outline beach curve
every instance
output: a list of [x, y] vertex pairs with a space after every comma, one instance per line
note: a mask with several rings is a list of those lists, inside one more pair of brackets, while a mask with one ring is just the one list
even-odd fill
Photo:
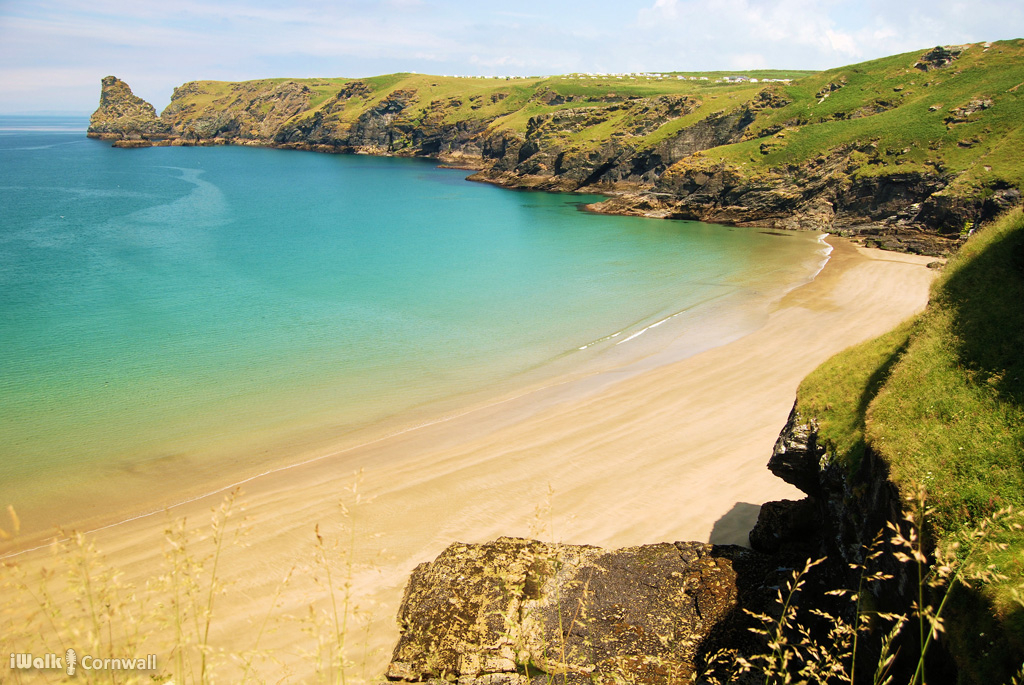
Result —
[[[405, 580], [415, 564], [432, 559], [451, 541], [480, 542], [502, 535], [531, 536], [539, 531], [558, 541], [614, 546], [689, 539], [743, 543], [751, 513], [764, 501], [801, 496], [792, 487], [773, 477], [764, 467], [803, 377], [835, 352], [882, 333], [924, 308], [934, 271], [924, 267], [932, 259], [860, 248], [830, 237], [834, 249], [826, 266], [813, 281], [786, 294], [761, 328], [737, 340], [683, 360], [605, 383], [595, 392], [578, 393], [560, 386], [499, 402], [335, 454], [250, 479], [242, 495], [251, 532], [247, 547], [229, 550], [222, 567], [235, 588], [223, 599], [214, 627], [216, 644], [229, 652], [245, 649], [250, 623], [267, 612], [266, 604], [287, 568], [309, 560], [316, 525], [328, 531], [339, 519], [337, 504], [358, 465], [366, 465], [360, 487], [376, 500], [359, 511], [359, 530], [382, 535], [376, 545], [390, 550], [382, 559], [370, 544], [360, 548], [354, 591], [372, 611], [369, 671], [379, 673], [398, 634], [393, 619]], [[98, 548], [138, 583], [158, 572], [166, 515], [136, 518], [94, 533]], [[307, 665], [299, 655], [300, 630], [282, 630], [274, 641], [292, 655], [280, 668], [301, 681]], [[180, 504], [168, 515], [203, 522], [220, 496], [208, 496]], [[309, 584], [295, 583], [283, 595], [283, 606], [294, 608], [323, 601]], [[24, 553], [18, 562], [30, 565], [46, 561], [44, 551]], [[551, 490], [551, 516], [537, 516]]]

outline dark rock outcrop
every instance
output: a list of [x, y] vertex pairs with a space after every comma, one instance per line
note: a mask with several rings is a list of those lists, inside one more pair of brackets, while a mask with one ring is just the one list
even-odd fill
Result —
[[[771, 472], [808, 495], [807, 499], [796, 502], [778, 502], [766, 504], [762, 509], [757, 526], [773, 532], [771, 537], [780, 540], [819, 538], [817, 553], [830, 559], [842, 576], [846, 575], [845, 566], [850, 563], [863, 563], [864, 548], [871, 544], [876, 534], [887, 529], [887, 524], [902, 525], [903, 503], [895, 486], [888, 480], [888, 467], [869, 450], [853, 472], [834, 462], [824, 446], [819, 443], [817, 422], [812, 418], [802, 417], [794, 408], [777, 441], [768, 465]], [[770, 544], [760, 544], [756, 547], [767, 552], [774, 551]], [[771, 539], [765, 535], [759, 535], [760, 540]]]
[[763, 606], [773, 594], [765, 585], [775, 580], [767, 558], [748, 549], [699, 543], [663, 543], [610, 551], [589, 546], [557, 545], [521, 539], [505, 538], [481, 545], [453, 544], [433, 562], [417, 567], [409, 581], [399, 614], [401, 636], [386, 674], [388, 679], [416, 682], [456, 680], [462, 685], [547, 683], [553, 675], [568, 682], [689, 683], [705, 656], [724, 644], [749, 641], [748, 619], [739, 606]]
[[806, 552], [805, 556], [810, 557], [812, 551], [818, 547], [819, 541], [820, 525], [816, 503], [811, 498], [797, 501], [784, 500], [768, 502], [761, 506], [756, 524], [749, 534], [749, 540], [752, 548], [769, 554], [775, 554], [783, 550], [792, 555]]
[[99, 108], [92, 114], [87, 132], [89, 137], [113, 140], [129, 140], [135, 143], [121, 145], [129, 147], [138, 147], [147, 146], [144, 141], [167, 138], [171, 133], [170, 127], [158, 118], [154, 107], [144, 100], [134, 95], [127, 84], [114, 76], [106, 76], [102, 80]]
[[938, 46], [933, 49], [921, 57], [914, 65], [915, 68], [924, 71], [928, 71], [948, 66], [962, 54], [965, 48], [964, 46]]
[[991, 108], [994, 104], [993, 100], [988, 98], [981, 99], [973, 99], [962, 105], [951, 109], [948, 116], [944, 120], [949, 128], [956, 124], [965, 123], [970, 120], [970, 116], [978, 112]]
[[600, 212], [676, 218], [779, 229], [816, 229], [860, 239], [870, 246], [929, 255], [945, 254], [958, 244], [960, 228], [983, 212], [978, 203], [967, 202], [937, 212], [948, 179], [942, 175], [914, 172], [865, 177], [851, 176], [854, 154], [876, 154], [871, 144], [860, 147], [839, 147], [804, 164], [776, 170], [752, 178], [737, 167], [709, 161], [695, 153], [662, 172], [651, 191], [640, 190], [614, 197], [591, 208]]
[[[914, 617], [920, 581], [916, 564], [902, 561], [891, 538], [893, 529], [909, 535], [909, 524], [905, 517], [906, 504], [889, 478], [889, 467], [868, 445], [854, 468], [836, 462], [819, 443], [816, 421], [801, 416], [794, 408], [777, 442], [769, 467], [772, 472], [803, 490], [809, 497], [798, 502], [769, 502], [762, 507], [757, 524], [751, 534], [751, 543], [757, 549], [776, 558], [823, 558], [823, 562], [814, 572], [819, 585], [817, 593], [810, 593], [801, 600], [817, 609], [828, 607], [830, 590], [856, 590], [863, 596], [858, 604], [870, 606], [875, 611]], [[904, 631], [891, 646], [897, 656], [889, 670], [895, 682], [909, 682], [917, 664], [919, 643], [911, 631]], [[956, 662], [946, 642], [940, 641], [927, 655], [929, 682], [944, 683], [972, 682], [957, 672]], [[857, 670], [870, 673], [880, 660], [880, 636], [866, 632], [857, 652]], [[852, 625], [856, 619], [855, 605], [838, 603], [826, 610]], [[925, 587], [925, 601], [937, 605], [941, 597], [927, 595], [932, 591]], [[866, 577], [880, 573], [885, 582], [866, 582]]]

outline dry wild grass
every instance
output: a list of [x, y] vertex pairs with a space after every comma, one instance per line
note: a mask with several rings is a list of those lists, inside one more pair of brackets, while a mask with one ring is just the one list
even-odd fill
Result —
[[[267, 647], [267, 636], [282, 627], [299, 628], [308, 639], [298, 658], [315, 666], [314, 683], [367, 683], [369, 614], [360, 608], [352, 586], [355, 573], [363, 567], [355, 560], [365, 537], [357, 532], [357, 512], [370, 501], [359, 492], [359, 474], [339, 502], [339, 522], [331, 522], [339, 535], [328, 539], [315, 527], [308, 556], [298, 560], [279, 583], [263, 614], [251, 628], [251, 647], [229, 653], [214, 640], [219, 608], [232, 583], [224, 578], [222, 564], [226, 555], [244, 546], [248, 528], [236, 489], [211, 511], [210, 524], [196, 528], [183, 519], [169, 520], [164, 531], [163, 572], [138, 588], [125, 580], [124, 573], [108, 563], [90, 538], [78, 532], [62, 536], [51, 546], [49, 559], [40, 565], [23, 563], [16, 556], [0, 561], [0, 593], [5, 598], [0, 611], [0, 654], [23, 653], [64, 655], [67, 646], [94, 657], [140, 657], [157, 653], [158, 671], [76, 670], [74, 683], [164, 683], [185, 684], [283, 682], [291, 676], [276, 651]], [[283, 612], [283, 599], [298, 574], [312, 577], [315, 589], [304, 614], [296, 617]], [[63, 671], [11, 669], [3, 663], [0, 683], [56, 682], [65, 676]], [[20, 527], [16, 513], [9, 508], [10, 528], [0, 527], [0, 539], [15, 539]]]
[[[751, 630], [764, 639], [765, 652], [746, 657], [730, 650], [711, 655], [704, 678], [710, 683], [734, 682], [739, 677], [772, 685], [783, 683], [871, 683], [875, 685], [894, 685], [898, 659], [910, 685], [927, 683], [926, 656], [946, 629], [946, 605], [957, 585], [972, 586], [1010, 579], [999, 575], [994, 565], [984, 563], [995, 550], [1006, 547], [998, 539], [1000, 531], [1022, 529], [1023, 514], [1008, 507], [982, 520], [979, 525], [934, 550], [934, 558], [929, 560], [920, 527], [930, 512], [921, 493], [911, 504], [901, 526], [890, 523], [885, 535], [880, 534], [865, 552], [863, 563], [849, 565], [860, 576], [857, 590], [837, 589], [824, 594], [850, 602], [846, 612], [799, 606], [811, 572], [826, 559], [808, 560], [777, 593], [775, 613], [769, 614], [747, 612], [762, 625]], [[880, 570], [893, 562], [910, 567], [907, 576], [916, 580], [916, 594], [908, 613], [900, 614], [872, 610], [872, 585], [896, 581], [893, 574]], [[863, 664], [862, 651], [878, 655], [870, 674], [856, 671]], [[1024, 579], [1018, 579], [1017, 600], [1024, 607]], [[1024, 680], [1024, 664], [1010, 683], [1017, 685]]]
[[[78, 671], [75, 681], [87, 683], [152, 683], [279, 682], [282, 665], [264, 643], [267, 635], [283, 622], [298, 621], [308, 639], [301, 657], [313, 666], [315, 683], [366, 683], [368, 613], [358, 603], [352, 580], [362, 566], [355, 561], [364, 537], [358, 533], [358, 511], [370, 501], [359, 490], [358, 476], [339, 505], [338, 535], [327, 538], [317, 525], [309, 558], [297, 562], [277, 586], [264, 615], [253, 628], [251, 648], [229, 655], [210, 638], [220, 600], [231, 586], [221, 578], [219, 566], [226, 551], [243, 544], [247, 530], [236, 490], [212, 511], [208, 526], [191, 530], [184, 519], [169, 522], [165, 530], [164, 572], [140, 588], [125, 582], [122, 573], [108, 564], [88, 537], [75, 533], [53, 544], [49, 563], [32, 570], [8, 558], [0, 568], [0, 590], [6, 599], [0, 613], [0, 653], [26, 652], [63, 654], [68, 644], [91, 656], [159, 655], [159, 672]], [[761, 625], [752, 630], [764, 639], [765, 651], [751, 656], [723, 651], [711, 656], [702, 682], [822, 683], [865, 683], [893, 685], [898, 658], [912, 685], [927, 683], [926, 656], [946, 627], [945, 613], [952, 588], [1008, 580], [984, 562], [1003, 546], [1001, 533], [1022, 528], [1023, 514], [1007, 507], [927, 555], [920, 524], [930, 514], [921, 495], [911, 506], [901, 526], [891, 525], [852, 567], [860, 579], [856, 590], [836, 590], [825, 593], [839, 602], [840, 611], [800, 606], [810, 577], [824, 559], [808, 560], [778, 592], [776, 612], [751, 614]], [[907, 614], [882, 613], [872, 608], [873, 585], [894, 582], [893, 574], [879, 569], [893, 563], [905, 565], [918, 593]], [[282, 615], [279, 602], [297, 573], [312, 575], [322, 603], [312, 597], [303, 616]], [[585, 588], [577, 607], [559, 608], [559, 634], [566, 636], [586, 615]], [[554, 539], [551, 493], [536, 512], [535, 534], [545, 527]], [[564, 643], [545, 647], [547, 660], [568, 664], [570, 647]], [[37, 682], [40, 671], [9, 669], [3, 682]], [[16, 537], [20, 525], [15, 512], [9, 509], [10, 531], [0, 526], [0, 538]], [[867, 674], [858, 655], [865, 651], [878, 657]], [[550, 683], [568, 679], [567, 673], [544, 673]], [[1024, 607], [1024, 580], [1014, 595]], [[1024, 683], [1024, 664], [1011, 683]]]
[[[591, 594], [590, 586], [591, 576], [582, 581], [578, 580], [565, 584], [564, 589], [578, 587], [580, 592], [573, 606], [566, 606], [562, 593], [564, 584], [555, 582], [554, 586], [558, 625], [557, 638], [553, 644], [544, 644], [536, 651], [537, 645], [525, 645], [515, 638], [523, 636], [510, 636], [513, 642], [519, 641], [517, 649], [520, 656], [529, 655], [523, 666], [525, 676], [532, 680], [540, 675], [547, 685], [567, 684], [587, 674], [573, 670], [572, 664], [579, 661], [575, 646], [569, 644], [569, 638], [578, 628], [589, 622], [588, 599]], [[562, 552], [564, 544], [556, 533], [554, 504], [555, 491], [549, 482], [544, 501], [536, 506], [530, 525], [530, 537], [539, 540], [546, 540], [554, 549], [552, 575], [557, 576], [565, 563]], [[544, 619], [540, 612], [533, 616], [525, 610], [522, 619], [524, 625], [532, 622], [538, 626], [543, 625]], [[575, 518], [575, 514], [569, 514], [564, 521], [569, 525]]]

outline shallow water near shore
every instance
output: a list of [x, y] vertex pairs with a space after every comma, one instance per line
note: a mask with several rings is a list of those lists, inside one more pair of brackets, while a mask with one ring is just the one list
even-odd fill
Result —
[[813, 277], [827, 253], [818, 236], [591, 214], [578, 210], [594, 196], [515, 192], [464, 181], [466, 171], [436, 168], [431, 161], [332, 155], [250, 148], [158, 148], [119, 151], [54, 122], [0, 122], [0, 328], [0, 502], [37, 515], [23, 516], [30, 528], [61, 523], [61, 510], [100, 515], [118, 497], [126, 509], [161, 500], [162, 494], [264, 469], [377, 425], [413, 425], [461, 405], [567, 373], [596, 375], [667, 362], [750, 332], [783, 293]]

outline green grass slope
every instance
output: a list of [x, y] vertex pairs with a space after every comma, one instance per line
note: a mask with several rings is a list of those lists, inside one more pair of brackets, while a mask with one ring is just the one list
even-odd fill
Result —
[[[835, 458], [854, 468], [869, 448], [889, 466], [891, 479], [905, 496], [924, 488], [930, 508], [928, 531], [938, 546], [958, 539], [1007, 506], [1024, 510], [1024, 215], [1017, 209], [969, 239], [936, 282], [926, 312], [884, 336], [841, 353], [806, 378], [799, 391], [798, 411], [819, 420], [821, 439]], [[1018, 651], [1024, 648], [1024, 623], [1020, 592], [1024, 583], [1024, 533], [1017, 522], [999, 527], [975, 561], [988, 575], [980, 586], [980, 599], [962, 599], [949, 630], [962, 655], [979, 674], [997, 661], [983, 625], [994, 622]]]
[[947, 65], [920, 67], [923, 52], [913, 52], [822, 72], [791, 83], [771, 86], [790, 104], [761, 112], [751, 128], [757, 136], [774, 135], [773, 144], [763, 150], [759, 142], [749, 141], [711, 151], [708, 156], [756, 171], [805, 163], [833, 149], [848, 146], [862, 151], [853, 157], [853, 176], [887, 175], [916, 171], [957, 176], [949, 192], [955, 195], [970, 195], [1001, 187], [1020, 187], [1024, 176], [1024, 39], [969, 45]]

